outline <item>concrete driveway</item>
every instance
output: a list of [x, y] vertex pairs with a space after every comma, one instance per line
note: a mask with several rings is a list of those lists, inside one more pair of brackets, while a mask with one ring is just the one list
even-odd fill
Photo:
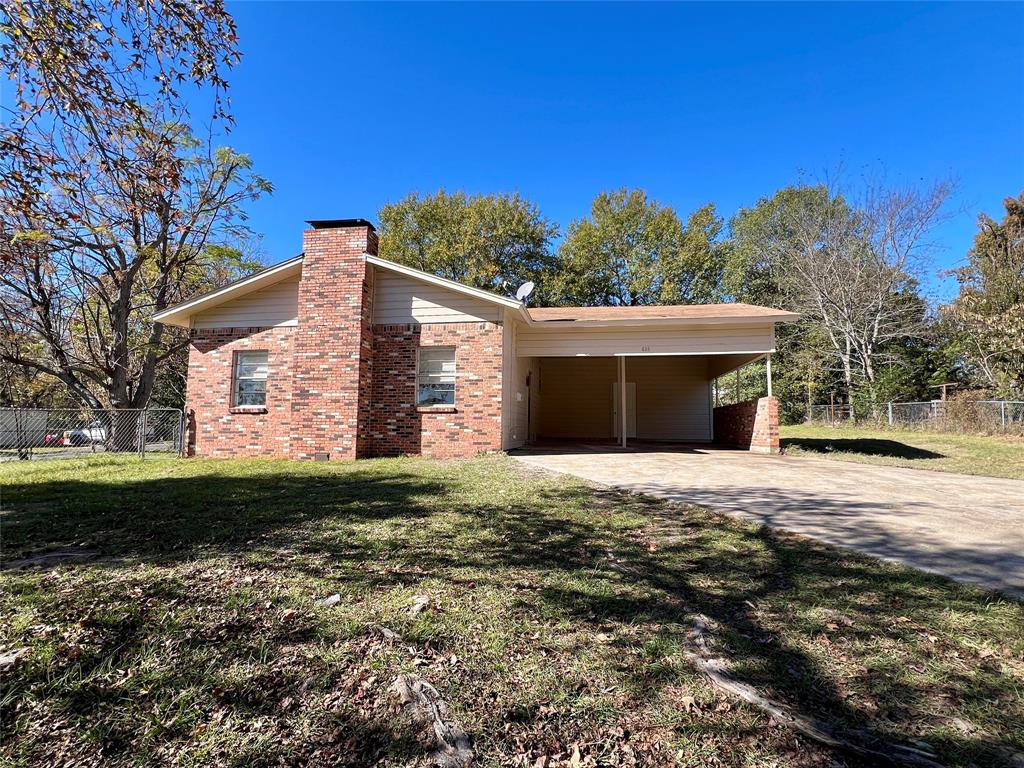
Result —
[[517, 459], [529, 465], [576, 476], [601, 484], [712, 508], [828, 542], [1024, 598], [1024, 481], [979, 477], [811, 458], [755, 455], [746, 452], [704, 448], [677, 449], [641, 448], [626, 452], [609, 447], [583, 446], [574, 449], [528, 450], [515, 453]]

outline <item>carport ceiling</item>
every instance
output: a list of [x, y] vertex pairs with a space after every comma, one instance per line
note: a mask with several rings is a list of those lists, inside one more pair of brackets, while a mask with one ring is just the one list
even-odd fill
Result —
[[765, 353], [741, 353], [738, 354], [708, 355], [708, 374], [709, 378], [714, 379], [718, 378], [745, 365], [765, 357]]

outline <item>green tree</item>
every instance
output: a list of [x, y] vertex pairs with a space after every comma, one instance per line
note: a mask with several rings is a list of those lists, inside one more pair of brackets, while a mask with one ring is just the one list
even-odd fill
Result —
[[727, 292], [741, 301], [778, 307], [786, 298], [784, 287], [786, 276], [785, 266], [788, 252], [796, 246], [797, 233], [794, 223], [799, 211], [825, 206], [827, 202], [827, 190], [822, 186], [796, 185], [781, 189], [769, 197], [762, 198], [752, 208], [742, 208], [730, 221], [731, 246], [724, 277]]
[[553, 266], [549, 243], [558, 233], [557, 226], [542, 215], [537, 205], [514, 194], [469, 195], [463, 192], [448, 193], [443, 189], [432, 195], [410, 194], [400, 201], [383, 206], [378, 214], [381, 227], [379, 248], [381, 257], [482, 289], [509, 292], [526, 280], [538, 281]]
[[[0, 357], [0, 407], [58, 408], [76, 405], [75, 401], [71, 399], [66, 388], [54, 377], [41, 372], [8, 362]], [[26, 335], [21, 338], [4, 340], [10, 346], [15, 344], [29, 350], [40, 343]]]
[[1017, 197], [1009, 197], [1004, 201], [1005, 215], [999, 222], [984, 214], [979, 216], [978, 227], [973, 246], [967, 254], [968, 265], [953, 271], [961, 286], [957, 299], [945, 308], [943, 314], [952, 326], [959, 346], [972, 375], [977, 382], [994, 389], [1001, 396], [1024, 397], [1024, 192]]
[[719, 240], [724, 224], [711, 203], [692, 213], [685, 227], [673, 209], [648, 198], [643, 190], [620, 190], [599, 194], [592, 202], [590, 216], [573, 222], [558, 253], [558, 269], [546, 294], [553, 302], [569, 305], [599, 305], [622, 306], [714, 302], [720, 300], [722, 293], [721, 281], [726, 259], [726, 246]]

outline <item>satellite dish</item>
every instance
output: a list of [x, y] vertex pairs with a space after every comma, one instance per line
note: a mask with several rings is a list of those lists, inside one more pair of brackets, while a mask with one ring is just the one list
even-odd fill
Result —
[[536, 285], [531, 281], [527, 281], [518, 288], [515, 295], [517, 300], [524, 302], [531, 295]]

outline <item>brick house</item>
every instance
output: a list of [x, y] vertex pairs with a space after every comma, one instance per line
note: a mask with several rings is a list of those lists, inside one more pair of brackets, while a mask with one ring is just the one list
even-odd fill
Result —
[[190, 454], [216, 457], [271, 456], [301, 459], [338, 459], [408, 454], [454, 457], [515, 448], [536, 440], [720, 442], [767, 453], [778, 450], [778, 406], [772, 397], [717, 408], [714, 381], [757, 359], [769, 358], [774, 348], [774, 324], [797, 319], [793, 313], [742, 304], [634, 307], [531, 308], [516, 299], [466, 286], [379, 258], [374, 227], [364, 219], [310, 221], [301, 255], [157, 314], [157, 321], [190, 329], [187, 404]]

